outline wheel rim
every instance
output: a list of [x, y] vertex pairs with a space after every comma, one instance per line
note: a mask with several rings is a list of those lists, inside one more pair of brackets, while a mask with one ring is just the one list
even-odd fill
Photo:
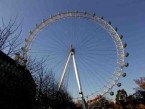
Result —
[[[104, 20], [99, 17], [98, 17], [95, 15], [94, 14], [92, 15], [85, 12], [68, 12], [66, 13], [60, 13], [55, 16], [51, 16], [49, 19], [45, 20], [43, 20], [41, 24], [35, 26], [37, 27], [31, 32], [30, 31], [30, 36], [25, 40], [24, 53], [24, 58], [26, 59], [28, 57], [27, 55], [30, 50], [32, 44], [35, 39], [36, 39], [38, 35], [39, 37], [38, 33], [46, 27], [53, 23], [54, 23], [63, 19], [76, 18], [83, 19], [81, 18], [86, 19], [92, 21], [97, 24], [99, 25], [105, 30], [109, 33], [114, 42], [114, 44], [116, 48], [117, 57], [116, 64], [117, 68], [116, 66], [114, 73], [113, 71], [112, 75], [108, 81], [107, 79], [107, 83], [105, 83], [103, 87], [100, 88], [100, 90], [92, 92], [92, 93], [85, 95], [85, 97], [92, 96], [93, 95], [97, 96], [99, 94], [103, 95], [109, 92], [110, 92], [113, 87], [113, 86], [117, 84], [119, 79], [122, 74], [124, 65], [124, 51], [123, 44], [121, 40], [121, 39], [118, 34], [112, 26]], [[102, 93], [98, 93], [101, 92], [101, 91], [103, 90], [103, 92]], [[93, 97], [89, 97], [91, 98]]]

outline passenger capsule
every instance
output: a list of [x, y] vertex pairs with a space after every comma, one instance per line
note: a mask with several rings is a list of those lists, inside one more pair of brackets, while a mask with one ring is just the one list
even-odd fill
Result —
[[116, 33], [118, 30], [117, 26], [115, 29]]
[[25, 47], [21, 47], [21, 50], [25, 52], [26, 52], [26, 51]]
[[35, 27], [38, 28], [39, 27], [37, 23]]
[[50, 18], [52, 18], [52, 15], [50, 15]]
[[58, 12], [58, 15], [61, 15], [61, 12]]
[[85, 10], [84, 14], [86, 15], [87, 13]]
[[129, 63], [125, 63], [125, 67], [128, 67], [129, 65]]
[[97, 14], [93, 13], [93, 17], [97, 16], [95, 15]]
[[111, 21], [110, 21], [107, 23], [111, 25]]
[[126, 48], [127, 46], [126, 42], [125, 44], [124, 42], [123, 47]]
[[25, 40], [25, 42], [28, 42], [29, 41], [26, 37]]
[[113, 96], [114, 94], [113, 90], [112, 92], [111, 90], [110, 95]]
[[123, 35], [120, 35], [120, 39], [123, 39]]
[[34, 33], [31, 31], [28, 33], [31, 35]]
[[121, 85], [121, 83], [118, 83], [117, 86], [120, 87]]
[[129, 55], [129, 53], [125, 53], [125, 57], [128, 57]]
[[126, 73], [124, 73], [123, 72], [122, 77], [126, 77]]
[[76, 10], [75, 13], [78, 13], [78, 10]]
[[[45, 23], [46, 20], [44, 19], [42, 19], [42, 23]], [[52, 15], [50, 15], [50, 18], [52, 18]]]
[[71, 11], [67, 10], [67, 14], [71, 13], [69, 12]]

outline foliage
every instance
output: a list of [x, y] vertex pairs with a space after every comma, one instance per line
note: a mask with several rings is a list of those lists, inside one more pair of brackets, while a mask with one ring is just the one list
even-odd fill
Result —
[[136, 79], [134, 80], [135, 82], [140, 88], [145, 89], [145, 77], [140, 77], [140, 79]]
[[127, 96], [127, 92], [123, 89], [122, 90], [118, 90], [116, 96], [116, 101], [117, 101], [121, 100], [126, 101]]

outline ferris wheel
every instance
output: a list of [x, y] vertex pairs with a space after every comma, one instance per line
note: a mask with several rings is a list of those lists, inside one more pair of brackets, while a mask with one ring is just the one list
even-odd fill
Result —
[[102, 96], [108, 93], [113, 96], [112, 88], [117, 85], [119, 88], [122, 84], [118, 82], [121, 76], [125, 77], [127, 73], [123, 73], [123, 68], [128, 66], [129, 64], [125, 62], [125, 57], [129, 57], [129, 53], [125, 53], [124, 48], [128, 45], [122, 42], [123, 36], [117, 33], [117, 28], [113, 28], [110, 22], [105, 21], [103, 17], [99, 17], [94, 14], [90, 14], [86, 12], [77, 12], [79, 11], [71, 12], [67, 11], [66, 13], [58, 13], [57, 15], [51, 16], [47, 20], [43, 19], [40, 24], [36, 24], [36, 28], [32, 31], [30, 31], [29, 37], [25, 41], [25, 46], [22, 48], [23, 52], [24, 59], [27, 59], [28, 55], [34, 56], [38, 58], [47, 57], [47, 62], [48, 68], [52, 70], [55, 74], [56, 78], [59, 82], [59, 86], [58, 90], [65, 86], [74, 99], [92, 99], [100, 94]]

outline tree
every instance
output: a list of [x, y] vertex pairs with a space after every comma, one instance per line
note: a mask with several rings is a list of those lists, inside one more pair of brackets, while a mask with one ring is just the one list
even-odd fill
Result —
[[135, 82], [139, 87], [140, 88], [145, 90], [145, 77], [140, 77], [140, 79], [136, 79], [134, 80]]
[[19, 30], [20, 25], [17, 26], [16, 24], [17, 18], [17, 16], [13, 21], [12, 18], [10, 19], [8, 24], [6, 25], [2, 19], [2, 25], [0, 27], [0, 50], [5, 52], [7, 55], [12, 56], [17, 52], [21, 51], [20, 50], [19, 48], [21, 44], [21, 39], [20, 34], [21, 36], [21, 30]]
[[65, 88], [64, 90], [64, 88], [59, 91], [58, 90], [58, 81], [55, 80], [55, 75], [54, 75], [52, 70], [47, 70], [45, 64], [45, 59], [38, 61], [37, 58], [32, 59], [29, 58], [27, 65], [27, 67], [31, 72], [35, 81], [37, 87], [36, 88], [36, 108], [39, 109], [48, 109], [50, 106], [53, 109], [61, 108], [62, 107], [63, 109], [69, 105], [70, 106], [74, 106], [74, 104], [71, 97], [67, 91]]
[[140, 87], [136, 88], [136, 93], [135, 93], [137, 101], [139, 101], [143, 103], [144, 103], [145, 106], [145, 77], [141, 77], [138, 79], [133, 80], [135, 81], [135, 83]]
[[[43, 59], [39, 61], [38, 62], [37, 58], [33, 58], [33, 60], [30, 56], [25, 67], [29, 70], [35, 81], [36, 85], [36, 96], [35, 109], [36, 107], [39, 109], [48, 109], [48, 107], [53, 107], [51, 108], [55, 109], [67, 106], [68, 105], [73, 105], [73, 103], [71, 97], [66, 90], [62, 89], [62, 90], [58, 92], [58, 82], [56, 81], [54, 76], [51, 70], [46, 70], [45, 61], [47, 59]], [[14, 20], [10, 19], [8, 24], [6, 25], [2, 19], [2, 24], [0, 27], [0, 50], [1, 50], [7, 54], [9, 56], [13, 57], [15, 53], [22, 53], [20, 47], [21, 43], [21, 39], [20, 34], [21, 36], [21, 30], [19, 30], [20, 25], [17, 26], [16, 24], [17, 16]], [[22, 64], [21, 59], [20, 62], [18, 61], [19, 64]]]

